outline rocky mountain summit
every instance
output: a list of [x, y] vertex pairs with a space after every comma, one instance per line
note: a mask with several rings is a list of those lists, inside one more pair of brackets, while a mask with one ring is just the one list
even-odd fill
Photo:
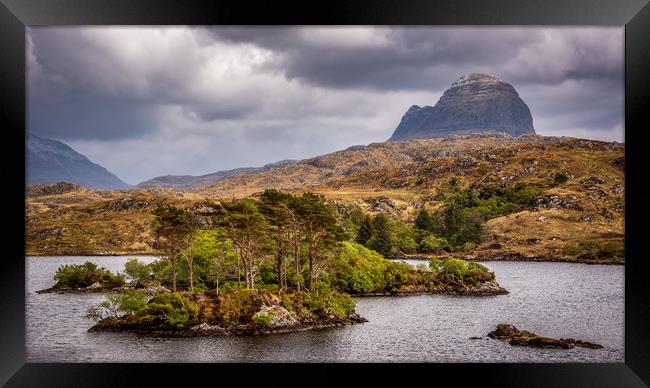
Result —
[[60, 182], [69, 182], [84, 187], [98, 189], [125, 189], [131, 186], [101, 166], [93, 162], [64, 143], [56, 140], [42, 138], [30, 133], [27, 140], [26, 175], [26, 182], [27, 186]]
[[463, 76], [453, 83], [450, 88], [446, 90], [434, 107], [426, 106], [422, 107], [414, 105], [409, 108], [389, 140], [406, 140], [420, 138], [435, 138], [479, 132], [504, 132], [512, 136], [535, 133], [532, 117], [529, 108], [519, 96], [514, 87], [495, 76], [483, 74], [469, 74]]

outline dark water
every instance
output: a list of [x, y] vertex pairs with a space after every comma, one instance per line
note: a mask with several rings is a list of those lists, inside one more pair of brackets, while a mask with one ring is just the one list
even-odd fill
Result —
[[[484, 262], [496, 274], [498, 282], [512, 293], [508, 295], [481, 297], [426, 295], [419, 296], [358, 298], [357, 311], [370, 322], [346, 327], [266, 336], [201, 338], [151, 338], [134, 334], [92, 333], [86, 331], [94, 322], [83, 318], [85, 310], [105, 297], [98, 294], [71, 295], [35, 294], [36, 290], [53, 286], [52, 277], [59, 265], [92, 261], [113, 271], [122, 270], [127, 257], [28, 257], [26, 306], [27, 362], [170, 362], [320, 362], [418, 361], [441, 362], [624, 362], [624, 267], [558, 263], [506, 262]], [[517, 347], [493, 339], [470, 340], [474, 336], [484, 336], [500, 322], [506, 322], [541, 335], [566, 338], [570, 337], [603, 344], [604, 349], [595, 350], [578, 348], [566, 350], [540, 349]]]

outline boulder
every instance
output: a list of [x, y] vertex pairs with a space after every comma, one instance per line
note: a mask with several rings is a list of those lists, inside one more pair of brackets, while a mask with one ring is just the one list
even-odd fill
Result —
[[94, 283], [87, 287], [85, 288], [88, 290], [98, 290], [103, 288], [103, 286], [98, 282], [94, 282]]
[[253, 317], [254, 320], [262, 316], [270, 316], [271, 320], [268, 328], [272, 329], [285, 327], [297, 325], [300, 322], [295, 318], [296, 317], [283, 307], [276, 305], [270, 306], [262, 305], [260, 309]]

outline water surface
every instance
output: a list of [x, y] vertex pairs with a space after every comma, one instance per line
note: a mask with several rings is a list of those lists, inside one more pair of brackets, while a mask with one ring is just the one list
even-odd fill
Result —
[[[35, 294], [36, 290], [52, 287], [55, 270], [62, 264], [80, 264], [88, 260], [114, 271], [120, 271], [129, 256], [96, 257], [27, 257], [26, 334], [27, 362], [324, 362], [401, 362], [416, 361], [439, 362], [624, 362], [624, 266], [526, 262], [483, 262], [497, 275], [497, 280], [511, 294], [486, 297], [431, 295], [357, 298], [357, 312], [370, 321], [363, 324], [305, 332], [246, 337], [155, 338], [126, 333], [88, 333], [87, 329], [95, 323], [83, 317], [87, 309], [105, 298], [100, 294]], [[579, 348], [565, 350], [516, 347], [484, 336], [502, 321], [547, 336], [580, 339], [601, 344], [605, 347], [598, 350]], [[150, 262], [155, 257], [139, 256], [142, 261]], [[477, 340], [468, 339], [476, 336], [485, 337]]]

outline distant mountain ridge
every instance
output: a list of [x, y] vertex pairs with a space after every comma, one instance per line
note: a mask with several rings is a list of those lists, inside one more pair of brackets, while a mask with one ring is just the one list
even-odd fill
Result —
[[27, 139], [26, 176], [26, 186], [62, 182], [70, 182], [80, 186], [98, 189], [126, 189], [132, 186], [123, 181], [103, 167], [93, 162], [64, 143], [56, 140], [42, 138], [33, 134], [29, 134]]
[[504, 132], [514, 137], [526, 134], [535, 134], [531, 113], [528, 107], [519, 96], [514, 87], [495, 76], [483, 74], [467, 74], [458, 79], [444, 93], [434, 107], [426, 106], [422, 107], [414, 105], [407, 110], [393, 134], [389, 140], [406, 140], [420, 138], [437, 138], [452, 135], [463, 135], [481, 132]]
[[168, 175], [156, 177], [137, 184], [136, 187], [141, 188], [171, 188], [184, 189], [201, 186], [211, 185], [236, 175], [268, 171], [269, 170], [277, 167], [281, 167], [298, 162], [295, 160], [283, 160], [273, 163], [267, 164], [261, 167], [246, 167], [227, 170], [197, 176], [189, 175]]

